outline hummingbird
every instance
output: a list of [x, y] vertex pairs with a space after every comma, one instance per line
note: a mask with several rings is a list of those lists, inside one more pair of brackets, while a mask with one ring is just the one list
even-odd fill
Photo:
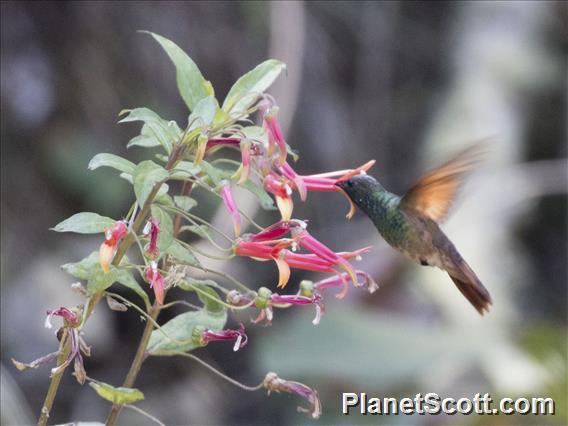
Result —
[[439, 226], [447, 217], [465, 175], [478, 162], [480, 152], [479, 143], [460, 152], [446, 163], [424, 175], [402, 197], [387, 190], [373, 177], [364, 173], [339, 181], [335, 184], [342, 189], [358, 208], [362, 210], [372, 221], [384, 240], [391, 246], [412, 260], [424, 266], [434, 266], [446, 271], [460, 291], [481, 315], [488, 311], [492, 301], [489, 293], [474, 272]]

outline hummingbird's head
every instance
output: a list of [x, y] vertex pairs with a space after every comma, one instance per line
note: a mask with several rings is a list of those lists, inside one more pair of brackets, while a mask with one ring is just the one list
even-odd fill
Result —
[[372, 192], [383, 188], [376, 179], [369, 175], [363, 173], [344, 180], [338, 181], [335, 185], [343, 190], [356, 205], [360, 207], [364, 206], [366, 200], [368, 200], [369, 196]]

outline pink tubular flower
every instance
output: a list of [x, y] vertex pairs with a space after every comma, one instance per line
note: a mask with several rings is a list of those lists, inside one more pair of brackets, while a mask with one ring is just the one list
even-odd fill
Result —
[[156, 300], [159, 305], [163, 305], [165, 293], [164, 295], [164, 291], [165, 284], [164, 277], [160, 273], [156, 262], [152, 261], [146, 269], [145, 274], [145, 278], [148, 283], [150, 283], [150, 287], [154, 290]]
[[241, 143], [241, 139], [233, 137], [224, 137], [219, 138], [212, 138], [208, 139], [206, 146], [206, 153], [212, 153], [217, 149], [223, 146], [237, 146]]
[[268, 135], [268, 140], [269, 144], [268, 149], [268, 153], [269, 157], [272, 157], [275, 149], [278, 149], [278, 155], [275, 162], [277, 165], [281, 165], [285, 163], [287, 155], [287, 145], [285, 140], [277, 117], [278, 111], [278, 107], [272, 104], [272, 102], [266, 100], [260, 104], [260, 110], [263, 116], [263, 125]]
[[239, 237], [241, 230], [241, 217], [232, 194], [229, 181], [225, 180], [221, 183], [220, 194], [225, 206], [232, 218], [235, 236]]
[[277, 374], [273, 372], [269, 372], [265, 377], [263, 383], [263, 387], [267, 390], [269, 395], [272, 392], [284, 392], [298, 395], [306, 399], [310, 405], [310, 408], [298, 407], [298, 411], [309, 413], [313, 419], [319, 418], [322, 412], [322, 406], [317, 391], [301, 383], [293, 381], [289, 381], [279, 378]]
[[[309, 234], [306, 229], [301, 229], [298, 231], [294, 229], [295, 238], [300, 246], [310, 251], [320, 258], [328, 262], [332, 265], [337, 265], [346, 271], [349, 275], [353, 283], [358, 282], [352, 266], [347, 260], [337, 254]], [[342, 297], [345, 295], [348, 287], [346, 282], [345, 287], [345, 292], [341, 293]]]
[[[374, 165], [375, 161], [371, 160], [365, 164], [355, 169], [348, 169], [319, 174], [303, 176], [296, 173], [287, 161], [278, 168], [279, 173], [283, 176], [285, 183], [298, 190], [302, 201], [305, 201], [308, 191], [329, 192], [344, 192], [340, 187], [336, 185], [339, 182], [361, 173], [364, 173]], [[355, 211], [355, 207], [350, 198], [344, 193], [350, 205], [350, 210], [347, 217], [351, 218]]]
[[246, 182], [248, 178], [250, 173], [251, 161], [251, 142], [248, 140], [244, 140], [240, 142], [241, 158], [241, 165], [237, 171], [238, 175], [238, 179], [237, 184], [241, 185]]
[[235, 342], [233, 349], [235, 352], [245, 347], [248, 342], [248, 338], [245, 332], [244, 326], [241, 322], [239, 329], [236, 330], [228, 329], [220, 331], [214, 331], [198, 327], [194, 327], [194, 338], [198, 341], [200, 346], [205, 346], [212, 341], [217, 341], [234, 340]]
[[[294, 268], [312, 271], [332, 273], [337, 272], [334, 268], [339, 267], [347, 271], [354, 282], [357, 280], [348, 259], [358, 257], [369, 249], [368, 247], [352, 252], [335, 253], [313, 237], [306, 230], [306, 222], [298, 220], [282, 220], [255, 234], [248, 234], [238, 241], [234, 249], [236, 255], [250, 257], [257, 260], [272, 260], [276, 262], [279, 270], [278, 287], [284, 287], [290, 278], [290, 268]], [[312, 252], [312, 254], [295, 253], [288, 248], [295, 250], [297, 245]], [[287, 233], [292, 233], [292, 238], [283, 238]]]
[[322, 301], [322, 298], [320, 294], [315, 294], [311, 297], [308, 297], [300, 295], [280, 295], [275, 293], [270, 296], [269, 300], [271, 305], [271, 306], [280, 307], [288, 307], [294, 305], [314, 305], [316, 310], [316, 316], [312, 322], [314, 325], [318, 325], [325, 310], [325, 307]]
[[150, 241], [145, 250], [145, 254], [147, 258], [153, 260], [159, 257], [159, 250], [157, 244], [158, 235], [160, 230], [159, 226], [160, 222], [151, 216], [148, 220], [143, 230], [143, 236], [150, 236]]
[[113, 226], [105, 230], [105, 241], [100, 245], [99, 253], [100, 265], [104, 272], [109, 272], [111, 263], [117, 250], [119, 242], [125, 237], [128, 232], [127, 226], [125, 221], [117, 221]]

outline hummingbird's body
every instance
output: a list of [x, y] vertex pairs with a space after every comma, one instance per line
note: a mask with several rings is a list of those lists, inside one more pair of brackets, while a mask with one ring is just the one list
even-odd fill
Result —
[[439, 227], [437, 221], [443, 219], [447, 214], [451, 200], [459, 184], [459, 177], [472, 165], [468, 159], [471, 154], [468, 150], [443, 166], [424, 177], [405, 195], [401, 197], [388, 191], [372, 177], [364, 174], [352, 177], [338, 184], [356, 205], [370, 218], [381, 235], [388, 244], [414, 261], [425, 266], [435, 266], [447, 272], [461, 292], [482, 315], [487, 310], [492, 301], [488, 292], [449, 239]]

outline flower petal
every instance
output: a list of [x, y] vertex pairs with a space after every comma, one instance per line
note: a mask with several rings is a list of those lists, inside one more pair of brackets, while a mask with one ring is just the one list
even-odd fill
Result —
[[284, 259], [279, 257], [275, 257], [274, 260], [276, 262], [279, 272], [279, 279], [277, 287], [281, 288], [285, 287], [289, 280], [291, 272], [288, 264]]

